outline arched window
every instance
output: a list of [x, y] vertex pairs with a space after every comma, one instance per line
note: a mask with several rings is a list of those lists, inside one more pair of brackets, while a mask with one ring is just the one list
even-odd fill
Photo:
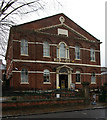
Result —
[[76, 59], [80, 59], [80, 47], [79, 46], [75, 46], [75, 57]]
[[90, 50], [90, 57], [91, 61], [95, 61], [95, 50], [96, 49], [92, 48]]
[[96, 79], [94, 71], [91, 75], [91, 84], [93, 84], [94, 83], [95, 85], [96, 81]]
[[43, 56], [45, 57], [50, 56], [50, 47], [48, 42], [46, 40], [43, 45]]
[[28, 73], [27, 69], [23, 68], [21, 71], [21, 83], [28, 83]]
[[28, 41], [24, 39], [22, 39], [21, 42], [21, 55], [28, 55]]
[[43, 74], [44, 80], [44, 82], [50, 82], [50, 71], [47, 69], [45, 69]]
[[57, 58], [69, 58], [69, 49], [66, 45], [65, 43], [60, 43], [60, 44], [57, 48]]
[[65, 58], [66, 56], [66, 47], [64, 43], [61, 43], [60, 46], [60, 58]]
[[81, 80], [80, 71], [76, 71], [76, 83], [80, 83], [81, 82], [80, 78]]

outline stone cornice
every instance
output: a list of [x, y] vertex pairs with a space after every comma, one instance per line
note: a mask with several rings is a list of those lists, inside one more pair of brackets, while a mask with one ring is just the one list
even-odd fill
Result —
[[66, 36], [55, 34], [43, 32], [39, 31], [34, 31], [37, 33], [47, 35], [58, 37], [63, 38], [71, 38], [75, 40], [80, 40], [89, 42], [94, 43], [98, 43], [98, 41], [88, 40], [89, 39], [78, 38], [71, 36], [68, 37]]

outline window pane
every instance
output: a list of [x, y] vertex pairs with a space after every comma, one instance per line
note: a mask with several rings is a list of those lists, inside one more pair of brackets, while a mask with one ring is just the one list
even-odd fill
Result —
[[65, 58], [66, 56], [66, 51], [65, 44], [63, 43], [61, 43], [60, 48], [60, 58]]
[[94, 62], [95, 58], [95, 50], [92, 48], [91, 47], [90, 54], [91, 60], [93, 60]]
[[26, 40], [21, 40], [21, 54], [28, 54], [28, 41]]
[[91, 82], [94, 83], [96, 82], [95, 73], [92, 73], [91, 78]]
[[69, 58], [69, 49], [67, 49], [67, 58]]
[[59, 48], [57, 48], [57, 59], [59, 56]]
[[43, 74], [44, 78], [44, 82], [49, 82], [50, 80], [50, 74], [49, 70], [45, 69], [44, 72], [44, 76]]
[[80, 48], [81, 47], [77, 46], [75, 48], [75, 55], [76, 59], [80, 59]]
[[50, 56], [50, 47], [48, 42], [44, 42], [43, 49], [43, 56]]
[[80, 72], [78, 71], [76, 71], [76, 82], [80, 82]]
[[28, 71], [26, 69], [22, 69], [21, 74], [21, 82], [28, 82]]

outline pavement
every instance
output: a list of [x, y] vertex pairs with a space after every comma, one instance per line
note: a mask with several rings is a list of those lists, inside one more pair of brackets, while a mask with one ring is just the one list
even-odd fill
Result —
[[21, 109], [9, 110], [2, 111], [2, 116], [3, 118], [15, 116], [19, 116], [26, 115], [24, 116], [28, 115], [39, 114], [52, 113], [61, 112], [78, 111], [83, 110], [98, 109], [107, 108], [107, 103], [98, 103], [97, 101], [96, 105], [89, 104], [85, 105], [87, 104], [75, 105], [59, 105], [61, 106], [57, 105], [50, 106], [46, 107], [48, 106], [42, 107], [35, 107], [23, 109], [19, 108]]

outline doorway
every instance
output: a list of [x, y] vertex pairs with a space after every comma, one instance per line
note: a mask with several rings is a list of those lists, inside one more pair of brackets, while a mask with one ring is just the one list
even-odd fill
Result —
[[68, 75], [60, 74], [59, 77], [59, 86], [61, 89], [68, 88]]

